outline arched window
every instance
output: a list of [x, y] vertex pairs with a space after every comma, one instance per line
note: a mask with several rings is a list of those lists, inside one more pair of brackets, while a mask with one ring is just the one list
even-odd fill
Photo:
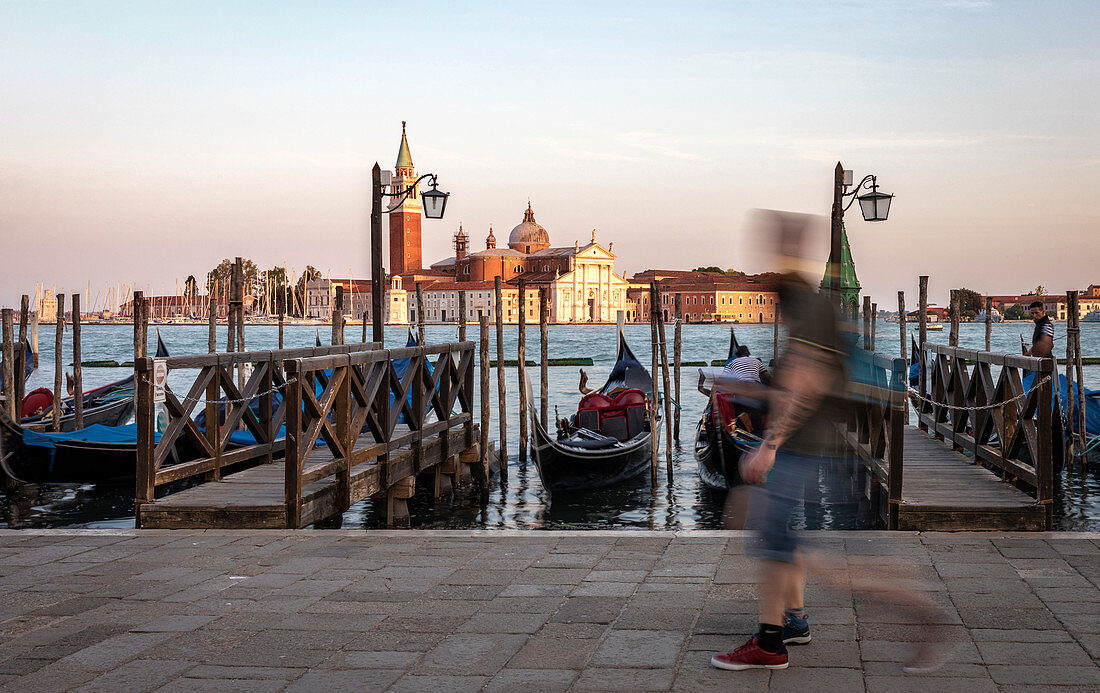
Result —
[[522, 266], [519, 265], [515, 266], [514, 271], [517, 274], [522, 273], [523, 269]]

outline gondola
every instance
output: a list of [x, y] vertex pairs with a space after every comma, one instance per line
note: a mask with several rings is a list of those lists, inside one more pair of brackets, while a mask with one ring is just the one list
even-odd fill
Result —
[[[24, 366], [23, 381], [28, 380], [37, 367], [37, 358], [29, 340], [24, 340], [24, 357], [23, 362]], [[3, 376], [3, 369], [0, 367], [0, 389], [2, 389], [4, 381]], [[0, 366], [4, 362], [0, 357]]]
[[[759, 444], [764, 422], [762, 406], [745, 406], [755, 401], [720, 393], [713, 393], [713, 385], [724, 369], [720, 367], [700, 368], [700, 389], [710, 396], [710, 401], [697, 425], [694, 451], [700, 477], [706, 486], [722, 490], [729, 489], [742, 484], [738, 465], [743, 455]], [[731, 328], [731, 340], [727, 362], [735, 356], [738, 344]]]
[[651, 467], [652, 445], [659, 445], [660, 419], [652, 432], [647, 415], [648, 391], [651, 386], [650, 374], [631, 351], [619, 326], [617, 360], [605, 384], [598, 390], [586, 393], [580, 400], [576, 414], [557, 423], [556, 435], [549, 434], [542, 426], [535, 405], [528, 408], [533, 434], [531, 450], [543, 486], [552, 493], [589, 490], [609, 486], [643, 474]]
[[[94, 425], [119, 426], [127, 422], [133, 414], [134, 404], [134, 377], [132, 374], [126, 378], [83, 393], [83, 420], [85, 427]], [[25, 395], [21, 405], [21, 426], [41, 431], [48, 430], [52, 425], [54, 394], [48, 388], [39, 388]], [[63, 399], [61, 407], [60, 430], [64, 432], [76, 431], [74, 397]], [[156, 358], [166, 358], [170, 355], [158, 331]]]
[[[46, 433], [36, 429], [47, 428], [51, 420], [47, 414], [31, 418], [33, 426], [19, 423], [0, 410], [0, 466], [10, 478], [25, 483], [96, 483], [134, 479], [136, 467], [136, 424], [120, 425], [129, 419], [133, 411], [133, 375], [127, 378], [84, 394], [86, 427], [72, 431], [74, 417], [71, 413], [61, 417], [63, 426], [62, 433]], [[168, 352], [158, 333], [157, 357], [166, 357]], [[71, 398], [64, 403], [71, 407]]]

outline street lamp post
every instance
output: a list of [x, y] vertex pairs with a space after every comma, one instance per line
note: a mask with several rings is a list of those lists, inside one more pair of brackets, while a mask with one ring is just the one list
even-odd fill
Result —
[[[431, 190], [420, 193], [425, 216], [430, 219], [442, 219], [449, 194], [438, 190], [437, 176], [431, 173], [423, 175], [404, 189], [385, 193], [384, 188], [390, 185], [390, 172], [381, 170], [380, 165], [376, 162], [372, 170], [371, 242], [372, 340], [381, 346], [384, 341], [384, 319], [383, 315], [384, 280], [382, 264], [382, 215], [397, 210], [403, 201], [415, 192], [420, 182], [431, 178]], [[383, 196], [393, 198], [392, 204], [388, 208], [382, 209]]]
[[[831, 226], [829, 268], [829, 286], [835, 303], [843, 309], [840, 284], [841, 280], [842, 240], [844, 214], [858, 199], [865, 222], [883, 221], [887, 219], [893, 195], [879, 192], [877, 184], [877, 176], [867, 175], [850, 191], [854, 178], [851, 170], [846, 170], [839, 161], [834, 171], [834, 196], [831, 215]], [[871, 191], [861, 195], [857, 194], [863, 189]], [[852, 198], [845, 205], [845, 198]]]

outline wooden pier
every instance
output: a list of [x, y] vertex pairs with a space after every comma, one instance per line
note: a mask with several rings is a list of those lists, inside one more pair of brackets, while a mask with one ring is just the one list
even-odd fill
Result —
[[[921, 428], [908, 426], [907, 367], [905, 360], [869, 353], [865, 371], [855, 374], [854, 404], [847, 422], [839, 427], [841, 438], [862, 462], [870, 477], [867, 492], [890, 530], [1044, 530], [1052, 527], [1053, 459], [1051, 407], [1038, 404], [1051, 401], [1053, 360], [960, 349], [926, 343], [916, 357], [920, 360], [922, 383], [915, 404]], [[1027, 390], [1023, 383], [1026, 372], [1035, 373], [1034, 385]]]
[[[448, 495], [455, 484], [487, 476], [486, 458], [480, 453], [471, 412], [473, 400], [473, 341], [439, 345], [385, 350], [372, 343], [302, 350], [224, 353], [166, 359], [168, 369], [199, 369], [187, 395], [181, 398], [168, 387], [164, 398], [169, 420], [162, 437], [154, 442], [153, 358], [136, 359], [138, 446], [136, 514], [138, 528], [300, 528], [319, 523], [333, 524], [352, 504], [369, 496], [386, 500], [388, 523], [401, 526], [409, 521], [405, 500], [414, 494], [417, 475], [432, 473], [437, 496]], [[253, 371], [242, 388], [234, 382], [234, 369], [248, 363]], [[205, 421], [221, 424], [200, 428], [191, 416], [200, 403], [205, 409]], [[201, 483], [181, 489], [186, 479]]]

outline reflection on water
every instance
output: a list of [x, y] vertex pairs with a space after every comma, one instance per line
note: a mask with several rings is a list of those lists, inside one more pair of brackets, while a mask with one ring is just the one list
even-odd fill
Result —
[[[653, 491], [647, 474], [625, 485], [582, 494], [548, 494], [542, 487], [533, 461], [520, 463], [516, 454], [518, 426], [510, 425], [510, 474], [506, 485], [494, 479], [484, 508], [477, 490], [459, 489], [453, 502], [433, 502], [426, 487], [409, 502], [414, 527], [463, 529], [482, 528], [581, 529], [645, 528], [650, 529], [720, 529], [725, 496], [704, 486], [697, 475], [691, 437], [706, 400], [694, 390], [695, 369], [685, 367], [682, 394], [681, 446], [673, 450], [673, 484], [667, 484], [663, 437], [657, 488]], [[43, 484], [0, 489], [0, 525], [11, 527], [133, 527], [133, 485], [110, 486]], [[823, 470], [816, 486], [807, 491], [807, 510], [799, 514], [799, 525], [811, 528], [858, 529], [876, 526], [860, 485], [842, 466]], [[1100, 523], [1100, 474], [1095, 467], [1088, 473], [1064, 473], [1056, 487], [1054, 511], [1056, 529], [1099, 531]], [[593, 380], [601, 383], [614, 360], [614, 327], [551, 327], [550, 358], [592, 356], [595, 365], [586, 369]], [[86, 326], [83, 345], [86, 358], [127, 360], [133, 330], [125, 327]], [[707, 360], [724, 357], [728, 346], [728, 327], [693, 325], [684, 328], [684, 360]], [[549, 369], [550, 412], [559, 407], [562, 415], [576, 405], [577, 369], [561, 367]], [[164, 326], [161, 331], [174, 354], [205, 353], [207, 334], [204, 326]], [[384, 526], [385, 505], [367, 500], [353, 506], [344, 516], [344, 528]], [[736, 327], [739, 341], [767, 360], [772, 352], [772, 326], [746, 325]], [[41, 329], [40, 369], [33, 375], [27, 389], [52, 386], [52, 326]], [[994, 348], [1013, 352], [1018, 346], [1018, 332], [1030, 330], [1026, 324], [994, 324]], [[639, 361], [649, 364], [649, 326], [628, 326], [627, 337]], [[248, 348], [261, 349], [275, 347], [276, 327], [248, 326]], [[125, 369], [84, 369], [88, 388], [126, 376]], [[1083, 351], [1088, 355], [1100, 354], [1100, 324], [1082, 324]], [[974, 348], [984, 345], [984, 325], [963, 324], [959, 338], [963, 347]], [[878, 324], [879, 352], [897, 353], [897, 325]], [[287, 347], [312, 345], [316, 327], [287, 327]], [[454, 327], [429, 325], [427, 332], [430, 344], [455, 340]], [[527, 332], [528, 358], [538, 357], [538, 325]], [[1086, 386], [1100, 389], [1100, 367], [1085, 367]], [[387, 328], [387, 343], [404, 343], [404, 328]], [[491, 440], [496, 437], [496, 387], [491, 388]], [[507, 369], [507, 385], [511, 400], [517, 391], [516, 369]], [[189, 373], [173, 372], [169, 378], [173, 388], [185, 387]], [[506, 330], [506, 353], [515, 353], [515, 327]], [[1064, 344], [1064, 324], [1057, 325], [1056, 344]], [[538, 368], [529, 371], [535, 393], [538, 389]], [[357, 339], [358, 326], [348, 329], [348, 340]]]

